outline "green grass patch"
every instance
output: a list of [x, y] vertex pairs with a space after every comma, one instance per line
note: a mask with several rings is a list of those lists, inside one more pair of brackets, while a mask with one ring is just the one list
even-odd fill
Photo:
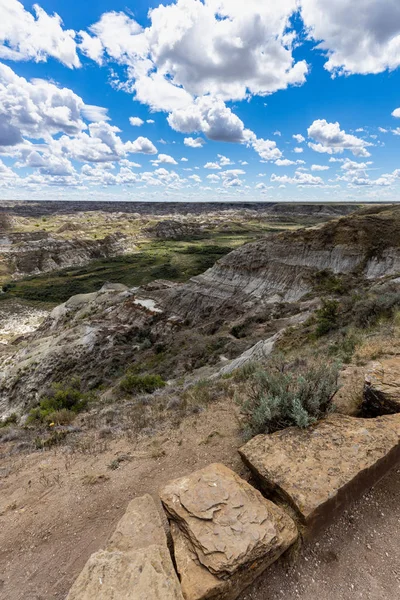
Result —
[[93, 394], [86, 392], [82, 392], [79, 380], [75, 379], [68, 384], [54, 383], [49, 393], [41, 399], [38, 406], [31, 409], [27, 420], [28, 424], [43, 423], [67, 424], [72, 421], [74, 416], [85, 409], [93, 398]]
[[46, 302], [56, 304], [64, 302], [73, 295], [98, 291], [106, 282], [121, 283], [131, 287], [143, 285], [157, 279], [165, 279], [177, 282], [183, 282], [213, 266], [216, 261], [247, 240], [242, 238], [237, 239], [221, 236], [215, 240], [192, 243], [172, 241], [158, 241], [143, 243], [136, 254], [94, 261], [86, 266], [66, 269], [7, 283], [2, 287], [5, 293], [0, 296], [1, 300], [16, 298], [38, 302]]
[[161, 376], [152, 374], [138, 375], [129, 371], [120, 382], [120, 387], [122, 391], [129, 394], [142, 393], [146, 393], [150, 394], [159, 389], [165, 387], [166, 383]]

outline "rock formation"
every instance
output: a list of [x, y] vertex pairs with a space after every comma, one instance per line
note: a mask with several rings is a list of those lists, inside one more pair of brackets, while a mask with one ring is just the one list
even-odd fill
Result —
[[173, 523], [172, 533], [176, 563], [181, 580], [183, 593], [186, 600], [205, 600], [213, 598], [234, 600], [258, 575], [297, 540], [297, 529], [291, 518], [228, 468], [220, 464], [213, 464], [188, 476], [170, 483], [162, 489], [160, 496], [169, 517]]
[[121, 233], [117, 233], [98, 240], [83, 239], [69, 240], [55, 237], [45, 232], [36, 232], [32, 233], [9, 233], [0, 237], [0, 254], [9, 274], [16, 278], [28, 275], [38, 274], [60, 269], [85, 265], [93, 260], [118, 256], [134, 251], [135, 247], [132, 240]]
[[[312, 228], [278, 234], [241, 247], [222, 258], [210, 269], [179, 288], [172, 290], [167, 302], [168, 309], [184, 318], [188, 318], [194, 323], [199, 323], [217, 312], [219, 316], [260, 309], [263, 305], [278, 302], [296, 302], [313, 290], [313, 276], [324, 270], [336, 275], [355, 275], [366, 280], [373, 280], [400, 272], [400, 211], [398, 207], [391, 209], [383, 207], [330, 222], [319, 228]], [[380, 232], [379, 240], [376, 239], [376, 231]]]
[[110, 540], [106, 550], [102, 550], [92, 555], [71, 589], [66, 600], [184, 600], [167, 546], [167, 541], [159, 514], [151, 496], [146, 495], [131, 502]]
[[160, 221], [154, 225], [145, 229], [145, 232], [157, 239], [171, 240], [194, 239], [202, 234], [202, 229], [197, 223], [183, 222], [176, 220], [169, 219]]
[[365, 378], [364, 401], [362, 407], [362, 411], [370, 416], [399, 413], [400, 411], [400, 357], [391, 357], [374, 362], [370, 367]]
[[332, 518], [333, 513], [354, 499], [377, 482], [391, 468], [400, 460], [400, 415], [385, 416], [374, 419], [358, 419], [341, 415], [333, 415], [306, 429], [288, 428], [270, 435], [258, 435], [239, 450], [244, 461], [256, 475], [267, 494], [278, 497], [292, 506], [301, 522], [310, 530], [315, 530]]

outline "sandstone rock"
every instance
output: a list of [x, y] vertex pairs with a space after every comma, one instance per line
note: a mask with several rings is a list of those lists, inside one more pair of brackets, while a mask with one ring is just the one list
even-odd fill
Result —
[[153, 499], [149, 494], [147, 494], [131, 501], [128, 506], [124, 515], [119, 522], [107, 545], [107, 550], [112, 551], [125, 551], [123, 552], [135, 551], [152, 545], [167, 546], [167, 541], [161, 518]]
[[256, 490], [224, 465], [213, 464], [188, 476], [172, 482], [163, 488], [160, 495], [169, 516], [173, 522], [172, 533], [175, 551], [175, 557], [186, 600], [205, 600], [209, 598], [234, 599], [268, 566], [296, 541], [298, 533], [293, 520], [282, 510], [266, 499]]
[[120, 521], [109, 541], [106, 549], [92, 555], [70, 591], [67, 600], [183, 600], [181, 589], [167, 546], [167, 542], [160, 515], [151, 496], [146, 495], [132, 501], [128, 506], [126, 512]]
[[261, 484], [267, 493], [278, 495], [293, 507], [302, 523], [308, 526], [311, 533], [332, 518], [332, 513], [348, 504], [373, 485], [400, 459], [400, 415], [386, 416], [373, 419], [358, 419], [342, 415], [333, 415], [308, 429], [288, 428], [270, 435], [260, 435], [254, 438], [239, 450], [245, 462], [260, 479]]
[[336, 407], [337, 412], [343, 414], [350, 416], [360, 416], [361, 407], [363, 402], [363, 398], [365, 371], [365, 367], [361, 367], [351, 364], [341, 371], [339, 378], [339, 388], [333, 399], [333, 402]]
[[393, 357], [374, 362], [370, 367], [366, 375], [365, 380], [363, 411], [369, 415], [393, 414], [400, 412], [400, 357]]
[[67, 600], [183, 600], [180, 586], [173, 568], [172, 562], [167, 548], [159, 546], [151, 546], [147, 548], [133, 553], [101, 551], [92, 555], [70, 591]]

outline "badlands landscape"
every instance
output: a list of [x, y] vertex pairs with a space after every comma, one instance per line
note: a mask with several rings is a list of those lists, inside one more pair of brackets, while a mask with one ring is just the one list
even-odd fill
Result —
[[399, 541], [400, 364], [400, 206], [392, 205], [300, 204], [173, 204], [101, 205], [21, 202], [1, 204], [0, 438], [0, 597], [9, 600], [120, 598], [157, 598], [270, 600], [281, 597], [306, 600], [347, 598], [392, 599], [398, 597], [400, 586], [397, 551]]

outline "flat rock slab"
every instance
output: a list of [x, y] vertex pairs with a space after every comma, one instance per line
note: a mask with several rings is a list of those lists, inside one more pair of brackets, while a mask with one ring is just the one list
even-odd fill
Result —
[[400, 412], [400, 357], [393, 357], [374, 362], [370, 367], [366, 375], [365, 380], [363, 411], [371, 415], [393, 414]]
[[262, 496], [259, 492], [222, 464], [213, 464], [190, 475], [169, 483], [160, 493], [161, 499], [171, 520], [176, 562], [181, 579], [183, 593], [186, 600], [204, 600], [212, 598], [233, 600], [268, 566], [273, 562], [297, 540], [298, 533], [295, 523], [284, 511]]
[[145, 495], [130, 502], [124, 515], [110, 538], [106, 549], [92, 555], [70, 591], [67, 600], [183, 600], [181, 588], [167, 546], [167, 541], [161, 518], [153, 499], [150, 495]]
[[138, 552], [101, 551], [92, 555], [70, 591], [67, 600], [183, 600], [179, 582], [176, 576], [168, 549], [160, 546], [150, 546]]
[[331, 520], [333, 512], [347, 505], [372, 486], [380, 479], [400, 460], [400, 415], [385, 416], [374, 419], [358, 419], [342, 415], [333, 415], [308, 429], [288, 428], [270, 435], [260, 435], [254, 438], [239, 450], [245, 462], [258, 477], [263, 488], [268, 494], [279, 496], [294, 508], [301, 522], [312, 532]]

